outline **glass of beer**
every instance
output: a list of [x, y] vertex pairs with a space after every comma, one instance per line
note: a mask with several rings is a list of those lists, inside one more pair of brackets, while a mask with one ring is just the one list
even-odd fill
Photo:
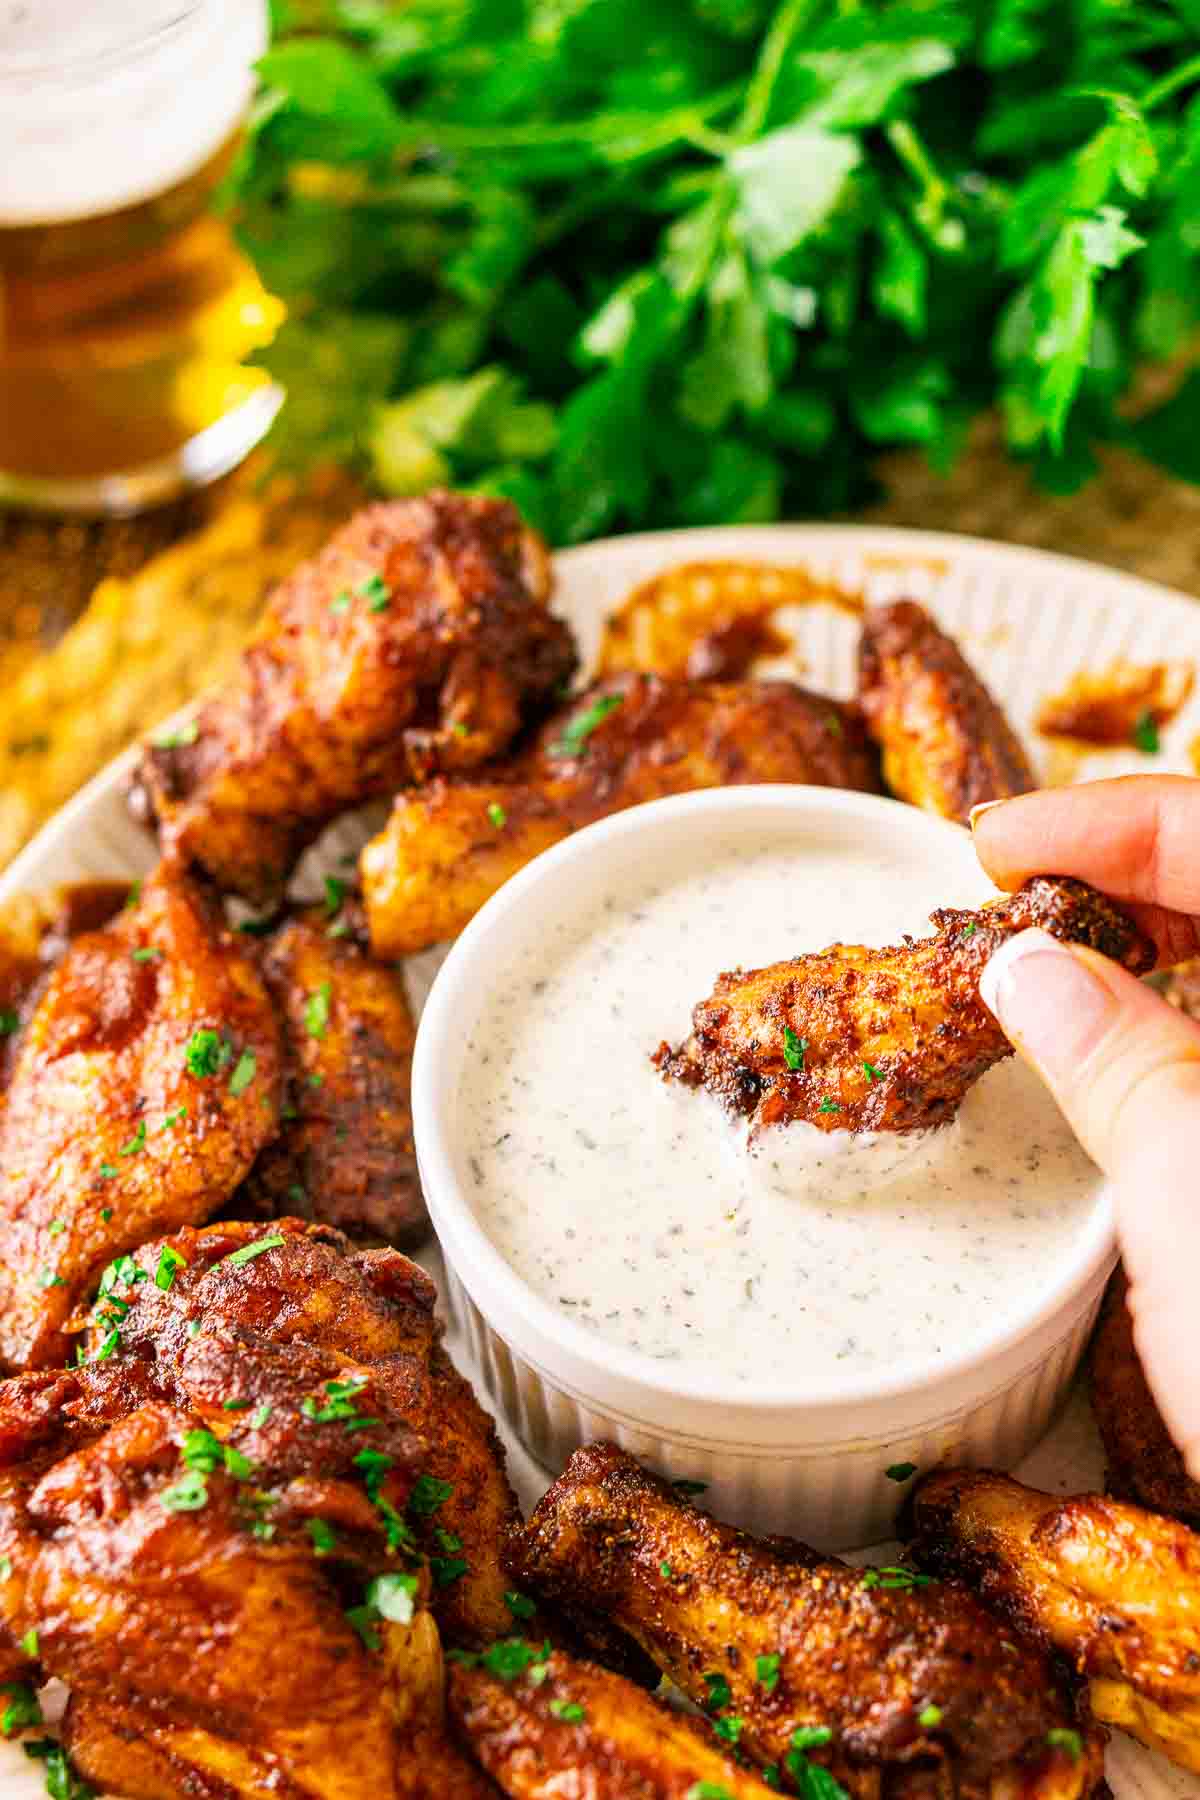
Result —
[[266, 0], [0, 0], [0, 501], [78, 512], [130, 512], [219, 475], [236, 464], [268, 426], [281, 397], [262, 372], [242, 366], [246, 353], [271, 337], [283, 310], [262, 288], [212, 201], [231, 159], [254, 86], [253, 64], [267, 44]]

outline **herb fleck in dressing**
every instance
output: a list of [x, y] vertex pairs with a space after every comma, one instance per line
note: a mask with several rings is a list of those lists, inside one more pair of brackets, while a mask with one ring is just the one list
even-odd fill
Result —
[[881, 943], [927, 929], [931, 876], [922, 866], [795, 840], [753, 848], [713, 845], [703, 871], [662, 867], [563, 918], [549, 920], [535, 947], [505, 971], [468, 1043], [460, 1100], [465, 1159], [480, 1223], [512, 1266], [544, 1299], [604, 1338], [664, 1361], [705, 1362], [760, 1388], [931, 1362], [960, 1350], [1049, 1284], [1093, 1206], [1099, 1177], [1036, 1079], [1014, 1059], [996, 1067], [971, 1091], [953, 1126], [919, 1135], [825, 1133], [801, 1124], [762, 1133], [754, 1149], [711, 1097], [662, 1082], [648, 1059], [661, 1040], [680, 1036], [691, 1006], [724, 967], [757, 965], [841, 940]]

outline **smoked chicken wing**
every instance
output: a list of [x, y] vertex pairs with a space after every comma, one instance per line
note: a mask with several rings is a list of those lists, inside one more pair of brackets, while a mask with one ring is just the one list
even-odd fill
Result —
[[[510, 1800], [561, 1800], [572, 1794], [594, 1800], [695, 1800], [696, 1795], [723, 1796], [725, 1800], [768, 1800], [774, 1790], [748, 1768], [739, 1768], [702, 1726], [606, 1669], [521, 1641], [501, 1645], [481, 1664], [455, 1661], [449, 1673], [448, 1712], [459, 1735]], [[490, 1659], [506, 1672], [500, 1676], [487, 1666]]]
[[281, 1070], [280, 1035], [273, 1005], [244, 941], [231, 933], [194, 883], [163, 865], [142, 887], [139, 898], [106, 926], [75, 938], [52, 973], [17, 1041], [0, 1123], [0, 1214], [4, 1221], [4, 1254], [0, 1266], [0, 1359], [10, 1368], [45, 1366], [66, 1360], [76, 1310], [89, 1299], [103, 1266], [148, 1237], [211, 1216], [242, 1181], [278, 1124]]
[[[961, 1796], [1086, 1795], [1101, 1777], [1102, 1735], [1076, 1726], [1046, 1658], [1015, 1643], [967, 1591], [954, 1584], [919, 1585], [921, 1577], [879, 1579], [785, 1539], [757, 1539], [713, 1520], [613, 1445], [595, 1444], [575, 1453], [513, 1544], [512, 1567], [524, 1584], [565, 1610], [601, 1611], [636, 1640], [687, 1696], [710, 1711], [738, 1720], [738, 1745], [762, 1762], [785, 1768], [798, 1731], [809, 1733], [810, 1759], [829, 1767], [857, 1800], [875, 1800], [880, 1794], [949, 1791]], [[939, 1770], [954, 1784], [943, 1790]]]
[[1188, 1474], [1182, 1454], [1173, 1441], [1147, 1383], [1134, 1341], [1132, 1321], [1127, 1304], [1128, 1282], [1121, 1268], [1109, 1283], [1090, 1353], [1090, 1385], [1092, 1409], [1103, 1440], [1107, 1459], [1107, 1486], [1112, 1495], [1179, 1518], [1194, 1529], [1200, 1529], [1200, 1484]]
[[1035, 877], [1016, 892], [974, 911], [940, 909], [931, 915], [937, 935], [880, 949], [841, 944], [755, 970], [721, 974], [711, 995], [693, 1008], [691, 1037], [675, 1049], [664, 1043], [654, 1058], [665, 1076], [715, 1093], [732, 1113], [749, 1117], [757, 1128], [803, 1120], [827, 1131], [908, 1131], [949, 1122], [969, 1089], [994, 1063], [1012, 1054], [1012, 1047], [978, 994], [978, 979], [986, 962], [1006, 938], [1035, 925], [1063, 940], [1092, 948], [1139, 974], [1153, 966], [1154, 948], [1116, 904], [1072, 878]]
[[312, 562], [304, 564], [278, 588], [234, 678], [201, 707], [193, 724], [146, 750], [132, 795], [140, 816], [157, 820], [162, 843], [202, 866], [219, 885], [257, 902], [277, 897], [298, 855], [339, 812], [437, 771], [469, 770], [505, 748], [526, 720], [543, 712], [574, 669], [575, 656], [568, 628], [546, 609], [551, 576], [545, 548], [506, 501], [435, 492], [418, 499], [375, 505], [357, 514]]
[[1176, 1521], [1096, 1494], [1061, 1498], [1026, 1488], [1007, 1476], [986, 1471], [938, 1471], [922, 1482], [913, 1500], [914, 1554], [924, 1568], [962, 1577], [976, 1587], [988, 1605], [1067, 1659], [1090, 1684], [1091, 1710], [1097, 1719], [1120, 1727], [1183, 1766], [1200, 1773], [1200, 1536]]
[[467, 781], [438, 781], [399, 795], [387, 826], [363, 851], [359, 869], [375, 955], [392, 959], [456, 935], [494, 892], [537, 854], [589, 823], [648, 800], [704, 788], [752, 783], [795, 782], [878, 791], [876, 762], [853, 710], [784, 682], [698, 682], [631, 674], [599, 682], [547, 723], [532, 746], [512, 762]]
[[946, 818], [966, 822], [973, 805], [1030, 791], [1037, 786], [1036, 774], [1001, 708], [954, 643], [916, 602], [904, 600], [868, 610], [864, 616], [859, 657], [859, 700], [869, 731], [882, 748], [885, 782], [897, 797]]

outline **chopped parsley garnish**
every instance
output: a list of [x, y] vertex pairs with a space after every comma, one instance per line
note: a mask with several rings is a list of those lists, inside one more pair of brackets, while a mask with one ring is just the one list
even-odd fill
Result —
[[326, 1035], [330, 1015], [331, 985], [328, 981], [323, 983], [307, 997], [304, 1010], [304, 1023], [306, 1031], [310, 1036], [320, 1039]]
[[870, 1082], [883, 1079], [883, 1072], [869, 1061], [864, 1060], [862, 1066]]
[[800, 1037], [789, 1025], [784, 1027], [784, 1051], [785, 1063], [789, 1070], [797, 1071], [803, 1068], [806, 1051], [808, 1047], [808, 1040]]
[[119, 1172], [118, 1168], [110, 1163], [104, 1162], [99, 1166], [99, 1174], [104, 1179], [112, 1179], [118, 1176]]
[[470, 735], [471, 727], [464, 722], [460, 721], [452, 721], [450, 727], [450, 732], [457, 738], [464, 739]]
[[188, 1336], [193, 1338], [199, 1335], [202, 1329], [202, 1321], [198, 1319], [190, 1319], [187, 1324], [186, 1328]]
[[254, 1413], [249, 1422], [254, 1429], [261, 1429], [272, 1415], [273, 1407], [271, 1403], [265, 1401]]
[[917, 1471], [917, 1464], [910, 1462], [900, 1462], [889, 1466], [885, 1471], [886, 1478], [898, 1483], [902, 1483], [910, 1479]]
[[336, 876], [326, 874], [324, 878], [324, 904], [326, 913], [329, 918], [333, 918], [341, 908], [346, 894], [346, 883]]
[[380, 1649], [380, 1639], [374, 1627], [380, 1616], [374, 1607], [365, 1604], [347, 1610], [344, 1616], [359, 1637], [366, 1648], [373, 1651]]
[[44, 1290], [65, 1284], [62, 1278], [58, 1275], [48, 1266], [43, 1266], [39, 1271], [35, 1281], [38, 1288]]
[[734, 1800], [734, 1796], [723, 1785], [706, 1780], [701, 1780], [691, 1785], [684, 1796], [684, 1800]]
[[240, 922], [237, 927], [238, 932], [242, 934], [257, 937], [263, 937], [269, 935], [274, 928], [275, 921], [273, 917], [269, 916], [261, 919], [246, 919]]
[[833, 1737], [832, 1731], [827, 1727], [799, 1727], [792, 1735], [792, 1746], [785, 1758], [785, 1766], [805, 1800], [847, 1800], [846, 1792], [826, 1768], [810, 1763], [805, 1751], [827, 1744]]
[[756, 1680], [768, 1694], [773, 1692], [778, 1683], [780, 1676], [781, 1656], [777, 1653], [758, 1656], [756, 1660]]
[[13, 1034], [18, 1030], [20, 1022], [18, 1013], [10, 1008], [0, 1009], [0, 1037], [5, 1037]]
[[225, 1264], [237, 1266], [247, 1263], [270, 1249], [283, 1246], [286, 1241], [283, 1235], [276, 1233], [243, 1246], [222, 1259]]
[[391, 591], [381, 574], [375, 573], [360, 582], [357, 593], [368, 602], [368, 610], [372, 613], [377, 613], [386, 609], [391, 597]]
[[18, 1647], [25, 1656], [31, 1658], [36, 1658], [39, 1650], [38, 1634], [36, 1629], [30, 1629], [18, 1642]]
[[551, 1652], [551, 1646], [548, 1641], [539, 1646], [517, 1637], [495, 1641], [481, 1656], [479, 1661], [483, 1667], [502, 1680], [512, 1680], [535, 1666], [546, 1662]]
[[154, 1278], [156, 1287], [164, 1291], [169, 1291], [173, 1284], [177, 1270], [187, 1265], [187, 1257], [169, 1245], [162, 1245]]
[[781, 1778], [778, 1764], [771, 1764], [763, 1767], [761, 1772], [764, 1783], [769, 1788], [776, 1790], [781, 1789]]
[[1133, 729], [1133, 743], [1142, 752], [1153, 755], [1159, 753], [1161, 745], [1158, 723], [1151, 709], [1147, 709], [1138, 716]]
[[222, 1403], [222, 1410], [233, 1412], [248, 1410], [252, 1403], [248, 1398], [227, 1398]]
[[324, 1082], [324, 1077], [322, 1073], [318, 1072], [312, 1072], [308, 1078], [308, 1085], [314, 1088], [320, 1088]]
[[100, 1216], [102, 1221], [106, 1223], [111, 1221], [113, 1214], [111, 1208], [106, 1207], [101, 1210]]
[[558, 1699], [552, 1699], [549, 1703], [549, 1711], [556, 1718], [563, 1722], [574, 1724], [583, 1722], [586, 1717], [586, 1711], [583, 1705], [577, 1702]]
[[324, 1519], [312, 1518], [308, 1522], [308, 1529], [316, 1556], [322, 1557], [333, 1553], [337, 1547], [337, 1537], [333, 1528]]
[[100, 1277], [99, 1290], [100, 1295], [109, 1295], [116, 1285], [130, 1286], [148, 1279], [148, 1272], [137, 1265], [132, 1255], [125, 1253], [106, 1266]]
[[336, 614], [345, 613], [351, 605], [352, 597], [349, 589], [343, 589], [334, 596], [330, 603], [330, 611]]
[[193, 1468], [176, 1482], [159, 1493], [160, 1504], [167, 1510], [173, 1512], [182, 1512], [200, 1510], [206, 1505], [209, 1497], [205, 1475], [201, 1470]]
[[287, 1197], [292, 1204], [300, 1206], [305, 1204], [307, 1197], [305, 1189], [300, 1184], [291, 1184], [287, 1191]]
[[237, 1098], [253, 1081], [256, 1072], [257, 1065], [255, 1052], [247, 1047], [241, 1054], [235, 1066], [229, 1082], [229, 1093]]
[[932, 1584], [933, 1577], [901, 1566], [881, 1566], [866, 1569], [861, 1577], [864, 1588], [903, 1591]]
[[43, 1717], [36, 1692], [28, 1684], [14, 1682], [0, 1686], [0, 1692], [8, 1698], [0, 1718], [0, 1733], [7, 1738], [15, 1732], [43, 1724]]
[[971, 921], [963, 928], [962, 935], [963, 938], [970, 938], [979, 930], [978, 921]]
[[925, 1729], [932, 1729], [941, 1723], [943, 1716], [942, 1709], [935, 1704], [931, 1703], [924, 1707], [918, 1716], [918, 1724]]
[[9, 1579], [12, 1574], [12, 1564], [11, 1560], [7, 1555], [0, 1558], [0, 1579], [5, 1580]]
[[139, 1123], [133, 1136], [123, 1145], [119, 1149], [118, 1154], [122, 1157], [130, 1157], [139, 1153], [144, 1148], [146, 1141], [146, 1126], [144, 1120]]
[[440, 1588], [450, 1586], [468, 1572], [470, 1568], [469, 1562], [461, 1557], [437, 1557], [431, 1556], [428, 1560], [431, 1573], [436, 1586]]
[[192, 1428], [185, 1433], [183, 1445], [183, 1459], [188, 1468], [206, 1474], [214, 1473], [223, 1468], [237, 1480], [247, 1480], [253, 1477], [254, 1468], [248, 1459], [234, 1447], [223, 1442], [206, 1428]]
[[134, 950], [131, 954], [132, 960], [138, 963], [144, 963], [161, 958], [164, 954], [161, 948], [153, 946], [144, 946]]
[[332, 1380], [325, 1383], [326, 1403], [320, 1404], [310, 1395], [301, 1402], [301, 1411], [305, 1417], [315, 1422], [325, 1423], [337, 1420], [355, 1420], [358, 1416], [356, 1397], [367, 1384], [367, 1375], [357, 1375], [341, 1381]]
[[744, 1720], [734, 1715], [728, 1715], [715, 1721], [714, 1728], [715, 1734], [723, 1741], [736, 1746], [744, 1728]]
[[821, 1113], [832, 1113], [839, 1112], [843, 1109], [839, 1103], [826, 1096], [822, 1100], [818, 1110]]
[[708, 1711], [718, 1711], [728, 1706], [732, 1697], [728, 1682], [723, 1673], [713, 1671], [704, 1673], [703, 1679], [707, 1689], [707, 1697], [703, 1703]]
[[50, 1800], [94, 1800], [95, 1791], [75, 1771], [63, 1746], [54, 1738], [46, 1738], [23, 1744], [24, 1751], [31, 1759], [43, 1762], [45, 1766], [45, 1788]]
[[507, 822], [507, 813], [504, 807], [498, 802], [493, 802], [488, 805], [487, 814], [490, 822], [498, 830], [503, 829]]
[[662, 1561], [659, 1566], [660, 1572], [663, 1578], [668, 1580], [673, 1578], [673, 1571], [672, 1566], [669, 1561]]
[[606, 717], [623, 704], [623, 694], [607, 694], [599, 697], [565, 726], [559, 739], [549, 746], [549, 753], [552, 757], [561, 758], [577, 756], [583, 751], [590, 736]]
[[121, 1343], [121, 1335], [119, 1329], [114, 1328], [109, 1331], [91, 1360], [92, 1362], [99, 1363], [109, 1359], [115, 1352]]
[[198, 724], [193, 720], [189, 720], [175, 729], [164, 732], [155, 737], [152, 741], [155, 748], [166, 749], [189, 746], [197, 742], [199, 734]]
[[371, 1581], [367, 1590], [368, 1602], [382, 1618], [401, 1624], [411, 1623], [414, 1613], [414, 1601], [418, 1588], [418, 1578], [414, 1575], [402, 1572], [384, 1572]]
[[1065, 1749], [1074, 1762], [1079, 1762], [1083, 1753], [1083, 1741], [1080, 1732], [1072, 1728], [1053, 1728], [1046, 1733], [1046, 1742], [1049, 1747]]
[[130, 886], [124, 904], [125, 909], [132, 909], [139, 903], [142, 891], [143, 883], [141, 878], [137, 878]]
[[536, 1611], [536, 1603], [527, 1596], [517, 1591], [506, 1591], [503, 1597], [506, 1605], [513, 1616], [524, 1621], [533, 1617]]
[[65, 1232], [66, 1228], [66, 1224], [64, 1220], [57, 1218], [49, 1222], [48, 1229], [49, 1236], [58, 1236]]
[[409, 1511], [419, 1516], [431, 1516], [450, 1498], [454, 1490], [454, 1484], [423, 1473], [415, 1482], [407, 1503]]
[[198, 1078], [205, 1079], [215, 1076], [232, 1058], [232, 1044], [217, 1031], [211, 1028], [198, 1028], [192, 1035], [186, 1048], [186, 1065], [189, 1072]]
[[705, 1481], [685, 1478], [672, 1479], [671, 1486], [678, 1492], [685, 1495], [696, 1495], [706, 1492], [709, 1484]]
[[181, 1105], [165, 1114], [160, 1124], [159, 1131], [165, 1131], [173, 1128], [187, 1117], [188, 1110], [186, 1105]]

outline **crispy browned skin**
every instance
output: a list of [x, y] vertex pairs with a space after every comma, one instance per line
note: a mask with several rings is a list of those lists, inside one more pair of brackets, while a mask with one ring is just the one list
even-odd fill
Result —
[[573, 1793], [591, 1800], [687, 1800], [702, 1782], [729, 1800], [768, 1800], [773, 1791], [754, 1773], [739, 1768], [702, 1727], [608, 1670], [556, 1653], [510, 1682], [481, 1667], [451, 1667], [447, 1706], [452, 1722], [481, 1764], [513, 1800], [558, 1800]]
[[[1006, 938], [1033, 925], [1111, 957], [1138, 974], [1151, 968], [1154, 948], [1116, 904], [1074, 879], [1035, 877], [1016, 892], [975, 911], [941, 909], [930, 915], [938, 935], [880, 949], [841, 944], [753, 971], [726, 972], [693, 1012], [693, 1035], [675, 1050], [664, 1044], [654, 1058], [666, 1076], [716, 1093], [732, 1112], [749, 1117], [756, 1128], [804, 1120], [823, 1129], [907, 1131], [939, 1125], [951, 1119], [968, 1090], [991, 1066], [1013, 1050], [978, 994], [978, 979], [987, 960]], [[804, 1046], [801, 1068], [788, 1068], [785, 1032], [788, 1028]]]
[[1179, 1522], [1103, 1496], [1086, 1494], [1063, 1499], [1033, 1490], [993, 1471], [934, 1472], [917, 1490], [913, 1504], [914, 1554], [925, 1567], [961, 1576], [975, 1585], [988, 1604], [1017, 1622], [1023, 1630], [1064, 1655], [1090, 1683], [1091, 1708], [1097, 1718], [1123, 1728], [1183, 1766], [1200, 1772], [1200, 1612], [1196, 1604], [1200, 1571], [1200, 1537]]
[[574, 669], [570, 632], [545, 608], [551, 578], [545, 549], [508, 502], [433, 492], [420, 499], [371, 506], [355, 516], [314, 560], [301, 566], [276, 592], [233, 680], [199, 710], [196, 741], [146, 750], [133, 795], [140, 814], [157, 818], [162, 842], [202, 865], [221, 886], [259, 902], [277, 895], [299, 853], [338, 812], [438, 770], [468, 770], [505, 748], [526, 719], [538, 715]]
[[[10, 1369], [64, 1361], [75, 1309], [89, 1297], [101, 1270], [113, 1257], [162, 1231], [209, 1217], [239, 1184], [277, 1127], [281, 1076], [280, 1034], [274, 1008], [243, 940], [230, 933], [193, 883], [164, 865], [145, 884], [139, 901], [102, 929], [76, 938], [49, 980], [18, 1042], [0, 1121], [0, 1212], [4, 1220], [4, 1254], [0, 1270], [0, 1357]], [[203, 1078], [188, 1069], [188, 1045], [200, 1029], [220, 1034], [222, 1064]], [[251, 1067], [254, 1075], [235, 1093], [234, 1071]], [[139, 949], [159, 953], [135, 961]]]
[[1109, 1285], [1090, 1352], [1091, 1404], [1107, 1455], [1107, 1486], [1116, 1497], [1134, 1501], [1152, 1510], [1170, 1514], [1200, 1530], [1200, 1484], [1189, 1476], [1181, 1453], [1173, 1441], [1147, 1383], [1134, 1341], [1132, 1321], [1126, 1301], [1128, 1285], [1123, 1269], [1118, 1269]]
[[882, 748], [885, 781], [896, 796], [935, 814], [965, 822], [974, 805], [1027, 792], [1038, 786], [1035, 773], [1019, 741], [997, 703], [953, 642], [915, 601], [901, 601], [868, 610], [864, 616], [859, 658], [859, 698], [869, 729]]
[[349, 934], [349, 920], [338, 915], [347, 935], [330, 937], [331, 920], [318, 909], [286, 923], [264, 948], [263, 971], [283, 1021], [286, 1075], [280, 1134], [260, 1155], [248, 1183], [230, 1203], [233, 1217], [272, 1217], [286, 1213], [337, 1226], [354, 1237], [412, 1246], [429, 1234], [413, 1146], [410, 1087], [415, 1030], [400, 971], [373, 961]]
[[399, 796], [387, 826], [362, 852], [360, 871], [373, 949], [381, 957], [394, 958], [455, 935], [504, 882], [544, 849], [591, 822], [645, 801], [695, 789], [751, 783], [797, 782], [878, 792], [877, 764], [854, 711], [785, 682], [698, 682], [629, 674], [598, 683], [547, 723], [532, 746], [514, 761], [467, 783], [439, 781]]
[[[797, 1727], [826, 1727], [834, 1734], [828, 1744], [809, 1752], [865, 1800], [939, 1765], [950, 1771], [958, 1795], [1085, 1794], [1100, 1777], [1102, 1738], [1088, 1731], [1081, 1760], [1047, 1742], [1047, 1733], [1074, 1725], [1044, 1656], [1006, 1641], [1006, 1634], [964, 1588], [941, 1583], [911, 1590], [868, 1585], [859, 1571], [784, 1539], [759, 1540], [711, 1519], [613, 1445], [596, 1444], [575, 1453], [514, 1544], [513, 1567], [527, 1586], [569, 1611], [577, 1605], [601, 1610], [636, 1639], [680, 1688], [700, 1705], [709, 1702], [710, 1675], [723, 1677], [728, 1689], [727, 1713], [742, 1720], [741, 1744], [763, 1762], [783, 1764]], [[778, 1656], [778, 1679], [771, 1686], [759, 1678], [758, 1658]], [[938, 1708], [937, 1723], [919, 1723], [928, 1707]]]

